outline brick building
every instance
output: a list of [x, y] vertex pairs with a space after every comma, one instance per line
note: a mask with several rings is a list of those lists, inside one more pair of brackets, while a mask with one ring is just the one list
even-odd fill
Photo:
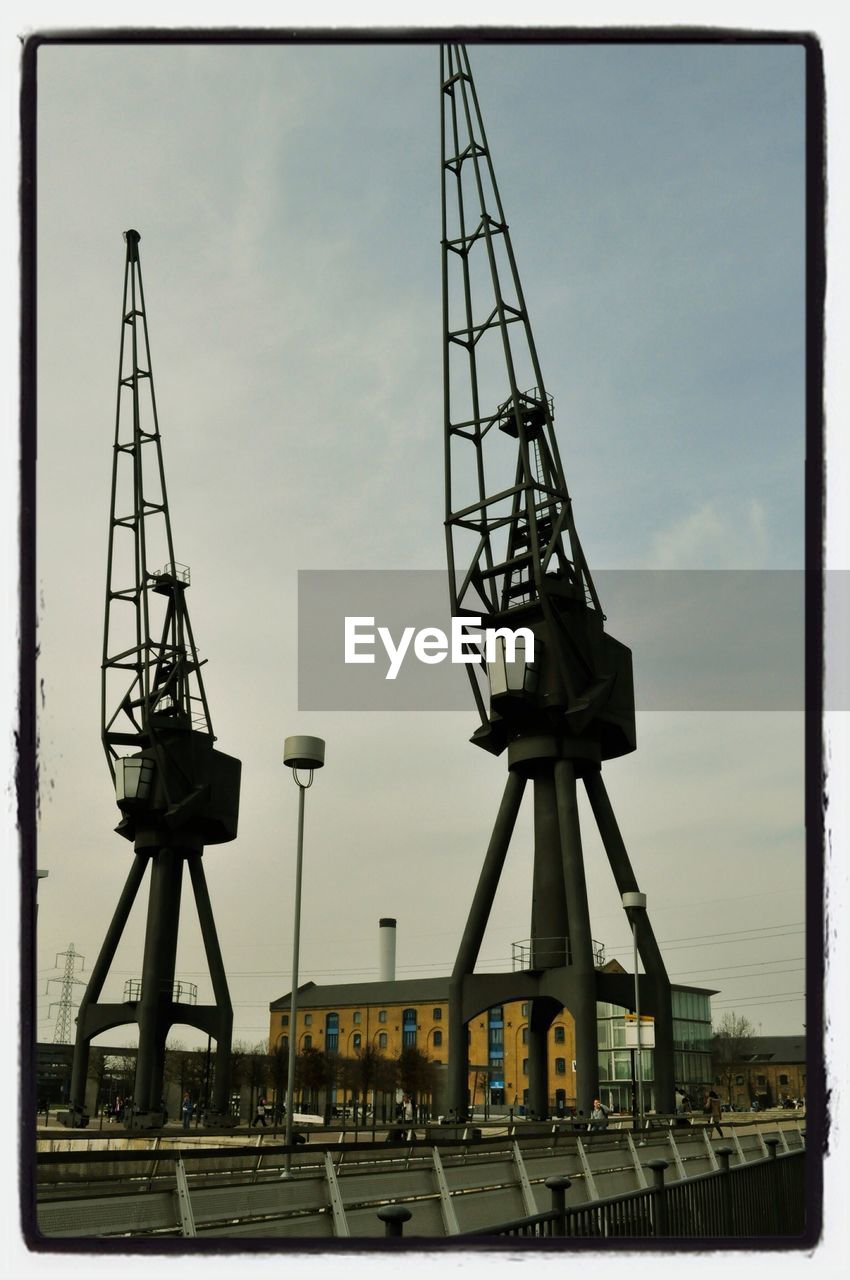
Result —
[[[395, 1061], [404, 1047], [415, 1047], [441, 1068], [448, 1063], [448, 976], [358, 983], [317, 985], [309, 981], [299, 987], [295, 1048], [300, 1055], [306, 1047], [352, 1059], [368, 1044]], [[528, 1002], [514, 1001], [482, 1012], [469, 1021], [469, 1103], [476, 1111], [526, 1107], [528, 1091]], [[698, 988], [673, 987], [676, 1080], [694, 1092], [710, 1083], [710, 993]], [[631, 1109], [635, 1055], [626, 1045], [625, 1009], [599, 1003], [597, 1024], [601, 1098], [615, 1109]], [[549, 1029], [549, 1106], [553, 1113], [575, 1107], [575, 1036], [572, 1016], [563, 1009]], [[290, 992], [270, 1004], [269, 1048], [289, 1045]], [[644, 1105], [653, 1107], [653, 1051], [643, 1050]], [[344, 1102], [346, 1091], [331, 1088], [330, 1106]], [[438, 1091], [433, 1100], [435, 1113], [444, 1108]]]
[[782, 1105], [786, 1099], [804, 1101], [806, 1093], [806, 1045], [804, 1036], [754, 1036], [749, 1038], [737, 1061], [715, 1074], [715, 1083], [721, 1085], [724, 1102], [731, 1087], [729, 1100], [736, 1106], [747, 1108], [756, 1100], [762, 1108]]

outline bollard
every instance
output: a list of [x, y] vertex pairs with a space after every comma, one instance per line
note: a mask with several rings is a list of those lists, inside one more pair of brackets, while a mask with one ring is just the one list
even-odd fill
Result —
[[778, 1136], [764, 1137], [764, 1143], [768, 1150], [769, 1171], [771, 1184], [770, 1205], [770, 1224], [773, 1234], [779, 1234], [780, 1226], [780, 1208], [779, 1204], [780, 1192], [778, 1175], [777, 1156], [780, 1140]]
[[729, 1237], [732, 1233], [732, 1199], [730, 1179], [730, 1158], [733, 1152], [731, 1147], [725, 1146], [717, 1149], [716, 1154], [720, 1166], [721, 1184], [722, 1234]]
[[668, 1232], [667, 1200], [664, 1177], [669, 1163], [663, 1159], [656, 1159], [648, 1162], [647, 1167], [651, 1169], [653, 1174], [655, 1194], [653, 1198], [654, 1210], [654, 1233], [656, 1237], [666, 1236]]
[[551, 1196], [551, 1209], [557, 1215], [552, 1225], [552, 1234], [558, 1236], [566, 1236], [566, 1215], [565, 1202], [566, 1192], [572, 1184], [569, 1177], [562, 1175], [549, 1176], [545, 1181], [545, 1185], [549, 1188]]
[[404, 1224], [412, 1217], [411, 1211], [403, 1205], [390, 1204], [377, 1211], [377, 1215], [385, 1224], [385, 1237], [403, 1237]]

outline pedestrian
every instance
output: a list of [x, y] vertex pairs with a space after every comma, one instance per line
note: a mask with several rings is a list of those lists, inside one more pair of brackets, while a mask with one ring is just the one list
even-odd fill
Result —
[[182, 1119], [182, 1125], [184, 1130], [188, 1130], [193, 1112], [193, 1104], [188, 1092], [185, 1092], [183, 1098], [181, 1107]]
[[709, 1131], [713, 1128], [716, 1128], [719, 1137], [723, 1138], [723, 1133], [721, 1125], [721, 1105], [719, 1097], [713, 1087], [706, 1096], [705, 1103], [705, 1111], [709, 1117], [707, 1127]]
[[590, 1121], [588, 1125], [588, 1130], [594, 1131], [607, 1129], [609, 1108], [602, 1104], [598, 1098], [594, 1098], [592, 1108], [590, 1114]]
[[675, 1111], [677, 1116], [680, 1116], [684, 1114], [684, 1093], [680, 1088], [676, 1087], [674, 1096], [675, 1098]]
[[251, 1123], [251, 1127], [261, 1124], [264, 1127], [266, 1127], [266, 1118], [265, 1120], [266, 1108], [265, 1099], [261, 1096], [257, 1103], [254, 1117]]

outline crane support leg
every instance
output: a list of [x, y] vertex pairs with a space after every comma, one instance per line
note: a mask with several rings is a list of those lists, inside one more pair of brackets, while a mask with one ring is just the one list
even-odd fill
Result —
[[146, 1113], [158, 1110], [163, 1087], [162, 1068], [165, 1041], [170, 1026], [184, 857], [179, 850], [165, 847], [159, 850], [152, 858], [152, 872], [146, 929], [141, 994], [138, 1010], [139, 1036], [137, 1064], [134, 1089], [134, 1105], [136, 1112]]
[[231, 1002], [201, 855], [195, 852], [189, 856], [188, 863], [215, 999], [219, 1014], [219, 1027], [216, 1039], [216, 1058], [212, 1110], [219, 1115], [227, 1114], [230, 1077], [230, 1063], [233, 1015]]
[[[675, 1095], [673, 1045], [672, 994], [666, 968], [646, 911], [630, 909], [627, 913], [630, 923], [636, 924], [637, 948], [652, 986], [655, 1002], [655, 1106], [659, 1112], [675, 1111]], [[585, 786], [619, 893], [638, 891], [638, 885], [600, 771], [590, 771], [585, 777]]]
[[96, 1004], [100, 995], [147, 867], [148, 855], [138, 852], [135, 857], [96, 961], [79, 1009], [70, 1094], [71, 1111], [84, 1109], [90, 1038], [87, 1016], [90, 1008]]
[[596, 982], [590, 921], [577, 800], [575, 764], [572, 760], [556, 761], [554, 770], [563, 872], [567, 901], [569, 937], [569, 962], [576, 979], [570, 1008], [575, 1024], [576, 1082], [576, 1106], [588, 1116], [599, 1088], [597, 1035]]
[[525, 788], [525, 778], [511, 771], [508, 776], [503, 796], [472, 903], [449, 986], [449, 1064], [448, 1097], [449, 1111], [459, 1119], [466, 1116], [468, 1105], [468, 1047], [463, 1005], [463, 981], [465, 976], [472, 973], [477, 959]]

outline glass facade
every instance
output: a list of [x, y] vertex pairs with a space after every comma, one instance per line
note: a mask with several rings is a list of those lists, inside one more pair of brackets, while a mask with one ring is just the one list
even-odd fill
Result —
[[[712, 1080], [710, 1054], [711, 1028], [710, 998], [705, 993], [673, 989], [672, 996], [675, 1083], [693, 1095], [710, 1086]], [[616, 1005], [597, 1003], [597, 1038], [601, 1096], [606, 1105], [623, 1110], [631, 1110], [636, 1066], [632, 1061], [638, 1051], [626, 1048], [625, 1009]], [[644, 1107], [648, 1110], [654, 1108], [654, 1052], [650, 1049], [641, 1049]]]
[[490, 1099], [491, 1103], [500, 1104], [504, 1103], [505, 1089], [504, 1066], [504, 1018], [502, 1006], [494, 1006], [488, 1012], [488, 1058]]

